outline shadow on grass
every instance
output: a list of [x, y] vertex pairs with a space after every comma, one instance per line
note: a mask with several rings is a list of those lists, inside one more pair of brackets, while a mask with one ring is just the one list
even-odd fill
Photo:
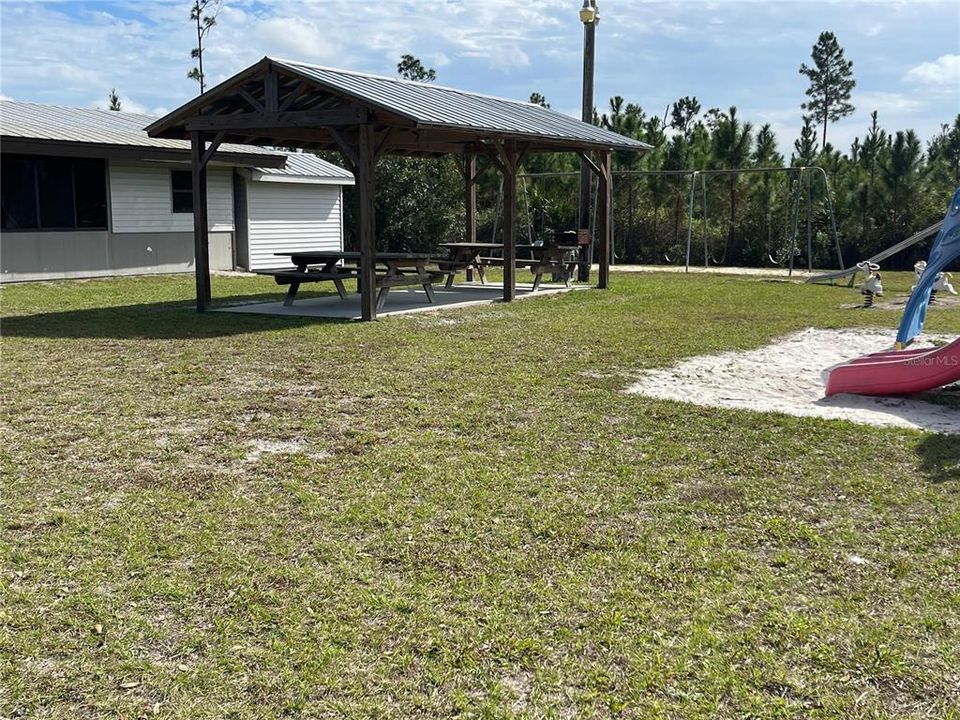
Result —
[[[0, 329], [4, 337], [63, 338], [102, 338], [121, 339], [138, 338], [161, 339], [180, 339], [222, 337], [260, 331], [320, 324], [342, 324], [352, 322], [348, 320], [311, 317], [209, 312], [204, 314], [197, 314], [194, 301], [177, 301], [83, 309], [4, 317]], [[213, 309], [255, 302], [270, 302], [278, 300], [274, 293], [232, 296], [214, 299]]]
[[960, 435], [928, 435], [918, 443], [916, 451], [920, 459], [920, 470], [927, 475], [930, 480], [935, 483], [960, 480]]

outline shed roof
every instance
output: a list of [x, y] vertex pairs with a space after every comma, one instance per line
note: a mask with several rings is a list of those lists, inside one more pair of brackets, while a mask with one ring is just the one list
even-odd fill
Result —
[[281, 168], [252, 167], [254, 179], [281, 182], [313, 182], [354, 185], [354, 175], [350, 172], [311, 153], [301, 153], [285, 152], [286, 164]]
[[[266, 115], [266, 82], [260, 82], [267, 74], [274, 73], [279, 77], [279, 109], [293, 111], [307, 111], [319, 108], [358, 107], [370, 114], [366, 121], [422, 133], [430, 130], [432, 141], [445, 142], [448, 152], [450, 143], [474, 143], [481, 139], [513, 139], [528, 143], [530, 151], [605, 149], [648, 151], [652, 146], [537, 105], [442, 86], [319, 66], [295, 61], [265, 57], [257, 63], [148, 126], [147, 131], [153, 137], [184, 138], [190, 120], [220, 118], [229, 115], [260, 113], [265, 121], [260, 138], [254, 133], [228, 132], [227, 139], [245, 137], [252, 142], [265, 142], [281, 137], [320, 147], [334, 147], [322, 123], [303, 125], [296, 131], [288, 129], [283, 134], [274, 120], [278, 114]], [[417, 138], [425, 152], [430, 152], [430, 142]]]

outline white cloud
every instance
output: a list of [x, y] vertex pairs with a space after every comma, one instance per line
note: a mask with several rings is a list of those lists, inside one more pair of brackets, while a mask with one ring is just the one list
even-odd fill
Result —
[[487, 50], [467, 50], [460, 53], [464, 57], [479, 58], [487, 61], [492, 68], [503, 71], [508, 71], [512, 69], [530, 66], [530, 56], [516, 44], [499, 47], [494, 53]]
[[925, 103], [918, 97], [896, 92], [875, 91], [861, 92], [855, 91], [852, 98], [855, 106], [860, 110], [871, 112], [876, 109], [880, 115], [910, 115], [924, 109]]
[[950, 89], [955, 93], [960, 92], [960, 54], [945, 54], [933, 61], [924, 62], [912, 68], [904, 75], [903, 80], [907, 82], [917, 82], [925, 85]]
[[[445, 68], [469, 62], [502, 75], [527, 68], [543, 48], [570, 43], [570, 37], [556, 42], [558, 28], [577, 39], [578, 22], [562, 22], [555, 16], [560, 0], [529, 0], [513, 10], [507, 23], [499, 6], [480, 1], [438, 0], [428, 5], [396, 2], [319, 3], [306, 0], [255, 3], [236, 0], [225, 5], [206, 44], [204, 57], [209, 86], [225, 79], [267, 54], [391, 75], [401, 53], [414, 53], [432, 67]], [[36, 101], [84, 106], [99, 105], [112, 86], [124, 97], [136, 93], [139, 108], [175, 107], [194, 95], [198, 86], [185, 75], [192, 66], [190, 51], [195, 42], [187, 15], [180, 6], [159, 0], [143, 0], [132, 9], [109, 3], [81, 4], [4, 4], [0, 33], [0, 89]]]
[[[771, 121], [788, 153], [799, 130], [804, 83], [796, 68], [808, 58], [818, 32], [827, 27], [836, 31], [856, 68], [855, 115], [829, 127], [830, 141], [841, 148], [867, 127], [869, 110], [879, 108], [886, 129], [913, 127], [926, 138], [957, 112], [958, 55], [947, 55], [917, 66], [916, 46], [955, 50], [959, 23], [938, 5], [911, 1], [883, 3], [880, 13], [855, 0], [780, 2], [603, 0], [597, 39], [596, 107], [603, 109], [615, 93], [659, 116], [665, 105], [681, 95], [697, 95], [705, 107], [737, 105], [744, 119], [759, 125]], [[412, 53], [437, 70], [440, 83], [505, 97], [527, 98], [532, 90], [543, 93], [554, 106], [578, 116], [583, 28], [576, 15], [581, 0], [528, 0], [508, 6], [488, 0], [433, 0], [428, 4], [397, 0], [358, 0], [322, 3], [315, 0], [227, 0], [203, 56], [210, 84], [218, 83], [268, 54], [392, 76], [401, 53]], [[116, 87], [126, 109], [160, 113], [195, 96], [198, 85], [186, 77], [195, 38], [182, 3], [167, 0], [25, 3], [0, 1], [0, 89], [5, 95], [31, 101], [80, 106], [104, 106], [109, 88]]]
[[425, 55], [425, 59], [427, 60], [428, 64], [437, 67], [443, 67], [451, 64], [451, 60], [447, 54], [443, 52], [434, 52], [429, 54]]
[[258, 39], [262, 53], [311, 62], [329, 62], [338, 56], [339, 43], [333, 40], [331, 34], [311, 21], [305, 21], [301, 18], [283, 17], [277, 16], [257, 22], [252, 29]]

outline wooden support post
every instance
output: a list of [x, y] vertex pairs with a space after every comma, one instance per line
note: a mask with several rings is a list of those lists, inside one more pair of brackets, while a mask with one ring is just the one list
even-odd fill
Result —
[[356, 180], [358, 216], [357, 215], [359, 248], [361, 255], [359, 279], [361, 300], [361, 317], [363, 321], [375, 320], [377, 315], [375, 277], [375, 166], [376, 162], [375, 153], [374, 131], [371, 125], [360, 125], [358, 138]]
[[612, 153], [608, 150], [600, 153], [600, 167], [596, 231], [598, 246], [599, 263], [598, 288], [605, 289], [609, 287], [609, 277], [612, 248], [613, 225], [612, 218], [612, 194], [613, 190], [612, 169]]
[[503, 237], [504, 241], [503, 254], [503, 300], [509, 302], [516, 298], [516, 252], [517, 166], [516, 162], [518, 157], [515, 147], [511, 144], [501, 150], [501, 160], [503, 164]]
[[271, 66], [264, 79], [264, 106], [267, 113], [276, 113], [279, 109], [279, 79], [276, 70]]
[[[464, 163], [465, 197], [465, 241], [474, 244], [477, 240], [476, 211], [477, 201], [476, 178], [477, 162], [475, 153], [469, 153], [465, 156]], [[469, 282], [473, 281], [473, 266], [466, 268], [466, 280]]]
[[191, 155], [195, 256], [195, 265], [197, 312], [202, 313], [208, 309], [211, 301], [211, 285], [210, 278], [207, 201], [207, 179], [206, 164], [204, 160], [205, 142], [203, 132], [191, 131]]

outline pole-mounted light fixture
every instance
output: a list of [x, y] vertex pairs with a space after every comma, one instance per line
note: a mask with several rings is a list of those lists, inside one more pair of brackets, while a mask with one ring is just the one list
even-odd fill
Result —
[[[588, 124], [593, 122], [594, 104], [594, 66], [596, 29], [599, 19], [597, 4], [596, 0], [583, 0], [583, 5], [579, 12], [579, 17], [584, 27], [583, 79], [582, 92], [582, 107], [581, 120]], [[578, 230], [589, 230], [590, 222], [591, 170], [585, 161], [581, 160], [580, 187], [578, 210]], [[577, 276], [580, 281], [588, 281], [592, 259], [592, 238], [590, 245], [581, 247]]]
[[583, 5], [579, 12], [580, 21], [584, 24], [593, 24], [599, 21], [598, 9], [595, 0], [584, 0]]

